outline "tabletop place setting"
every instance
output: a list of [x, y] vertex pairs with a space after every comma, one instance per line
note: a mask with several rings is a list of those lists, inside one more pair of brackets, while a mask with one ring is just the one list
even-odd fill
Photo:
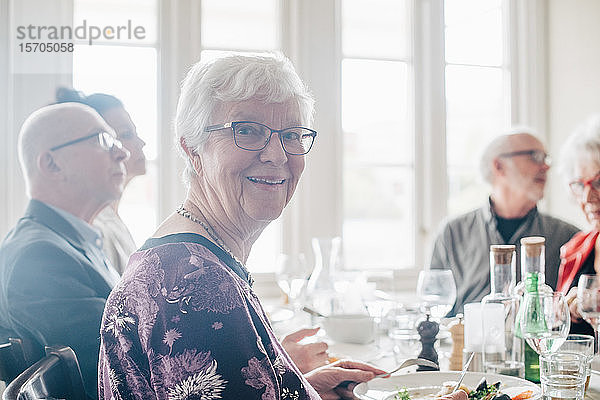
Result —
[[[467, 391], [470, 400], [525, 400], [529, 399], [580, 400], [584, 398], [600, 398], [600, 390], [590, 387], [590, 378], [597, 373], [592, 367], [598, 347], [593, 336], [569, 333], [571, 318], [568, 300], [564, 293], [556, 292], [545, 283], [545, 239], [541, 237], [526, 237], [521, 240], [521, 275], [518, 284], [516, 277], [516, 245], [490, 245], [490, 293], [479, 302], [464, 304], [464, 312], [448, 317], [458, 295], [454, 277], [451, 269], [425, 269], [419, 273], [414, 294], [401, 295], [389, 289], [393, 284], [380, 288], [362, 274], [343, 270], [341, 256], [341, 238], [313, 238], [314, 266], [310, 269], [306, 256], [279, 256], [277, 278], [291, 316], [275, 322], [275, 329], [283, 332], [295, 323], [322, 327], [317, 336], [306, 340], [323, 340], [329, 344], [329, 353], [334, 359], [351, 358], [369, 362], [389, 372], [354, 387], [354, 395], [360, 399], [394, 399], [411, 400], [432, 399], [459, 388]], [[594, 275], [581, 275], [577, 289], [577, 308], [582, 317], [592, 325], [597, 335], [600, 322], [600, 280]]]

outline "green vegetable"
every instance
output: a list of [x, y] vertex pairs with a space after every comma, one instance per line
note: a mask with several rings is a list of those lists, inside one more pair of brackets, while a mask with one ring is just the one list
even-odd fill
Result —
[[410, 397], [409, 393], [406, 387], [405, 387], [401, 389], [400, 389], [396, 395], [395, 394], [394, 400], [411, 400]]
[[487, 384], [483, 378], [476, 390], [471, 391], [469, 394], [469, 400], [490, 400], [495, 397], [498, 392], [499, 386], [500, 386], [500, 382], [490, 385]]

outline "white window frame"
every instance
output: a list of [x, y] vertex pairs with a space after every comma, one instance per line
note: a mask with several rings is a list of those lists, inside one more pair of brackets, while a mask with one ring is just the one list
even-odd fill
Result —
[[[317, 98], [315, 127], [319, 132], [317, 145], [308, 156], [306, 169], [295, 196], [283, 215], [283, 252], [311, 254], [310, 239], [314, 236], [333, 236], [341, 234], [343, 221], [342, 194], [341, 61], [340, 0], [281, 0], [281, 47], [286, 55], [292, 59], [299, 73]], [[414, 288], [414, 278], [430, 257], [428, 245], [437, 226], [446, 214], [445, 106], [442, 44], [444, 25], [441, 0], [413, 0], [414, 26], [414, 127], [416, 132], [415, 151], [415, 268], [396, 271], [403, 281]], [[170, 215], [186, 194], [180, 179], [183, 163], [173, 149], [172, 122], [179, 93], [179, 85], [189, 67], [200, 58], [200, 28], [201, 4], [200, 0], [180, 0], [176, 1], [159, 1], [158, 132], [158, 221]], [[512, 123], [534, 125], [543, 136], [546, 131], [546, 49], [544, 43], [547, 6], [544, 0], [505, 0], [511, 9], [510, 25], [511, 101]], [[8, 94], [8, 107], [2, 107], [5, 131], [15, 132], [30, 110], [11, 109], [16, 104], [46, 103], [54, 94], [50, 87], [65, 83], [65, 76], [59, 76], [43, 91], [24, 88], [22, 83], [10, 75], [10, 59], [0, 61], [0, 73], [8, 78], [3, 84]], [[2, 234], [6, 233], [22, 213], [25, 196], [16, 158], [16, 137], [5, 136], [3, 140], [3, 170], [1, 174], [3, 187], [10, 187], [3, 197], [4, 211], [0, 216]], [[11, 0], [0, 7], [1, 26], [9, 27], [16, 0]], [[6, 54], [14, 44], [10, 28], [1, 30], [3, 40], [0, 47]], [[38, 93], [37, 100], [26, 102], [22, 96]]]
[[[301, 252], [311, 255], [310, 241], [313, 236], [341, 236], [343, 219], [342, 197], [341, 56], [340, 0], [289, 0], [281, 2], [281, 49], [294, 63], [300, 75], [311, 89], [317, 100], [314, 126], [319, 132], [317, 144], [308, 156], [306, 168], [293, 200], [283, 214], [283, 251], [289, 253]], [[444, 33], [443, 0], [412, 0], [414, 22], [414, 117], [415, 139], [415, 268], [397, 271], [397, 275], [408, 280], [407, 287], [414, 284], [417, 273], [428, 261], [431, 241], [437, 227], [446, 215], [447, 185], [445, 135]], [[505, 34], [510, 38], [511, 90], [511, 114], [513, 124], [528, 124], [536, 126], [541, 132], [545, 131], [545, 116], [544, 69], [545, 49], [538, 44], [543, 40], [546, 7], [543, 1], [522, 2], [518, 0], [504, 0], [510, 9], [510, 27]], [[200, 51], [199, 2], [191, 0], [161, 2], [160, 101], [160, 132], [170, 131], [170, 122], [174, 114], [178, 89], [171, 83], [181, 81], [187, 67], [198, 59]], [[160, 218], [167, 217], [185, 193], [177, 177], [181, 165], [175, 152], [162, 151], [161, 158]], [[172, 135], [162, 135], [162, 149], [171, 148]]]

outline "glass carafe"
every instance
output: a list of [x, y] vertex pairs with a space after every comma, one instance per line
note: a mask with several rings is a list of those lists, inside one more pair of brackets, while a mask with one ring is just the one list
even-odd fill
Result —
[[524, 377], [524, 366], [522, 358], [522, 340], [515, 336], [519, 300], [514, 293], [515, 284], [516, 254], [514, 245], [491, 245], [490, 250], [490, 267], [491, 293], [482, 299], [483, 347], [483, 363], [485, 372]]
[[337, 295], [335, 288], [335, 273], [340, 256], [341, 246], [341, 237], [336, 237], [332, 238], [328, 237], [316, 237], [312, 239], [312, 245], [315, 256], [315, 265], [308, 282], [306, 293], [306, 302], [316, 311], [327, 316], [336, 312]]

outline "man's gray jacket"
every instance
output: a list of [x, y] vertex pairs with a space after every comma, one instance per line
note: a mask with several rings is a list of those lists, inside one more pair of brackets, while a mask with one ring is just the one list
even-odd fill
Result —
[[516, 244], [517, 261], [516, 266], [516, 282], [520, 281], [520, 239], [529, 236], [542, 236], [546, 238], [546, 283], [555, 289], [560, 261], [560, 247], [570, 239], [580, 229], [559, 219], [540, 213], [535, 206], [526, 216], [525, 220], [513, 235], [507, 243], [497, 229], [497, 221], [489, 200], [485, 206], [462, 215], [443, 224], [435, 241], [430, 266], [435, 269], [452, 269], [457, 287], [457, 298], [454, 306], [449, 315], [463, 312], [463, 304], [480, 301], [484, 296], [490, 293], [490, 273], [489, 256], [490, 244]]

